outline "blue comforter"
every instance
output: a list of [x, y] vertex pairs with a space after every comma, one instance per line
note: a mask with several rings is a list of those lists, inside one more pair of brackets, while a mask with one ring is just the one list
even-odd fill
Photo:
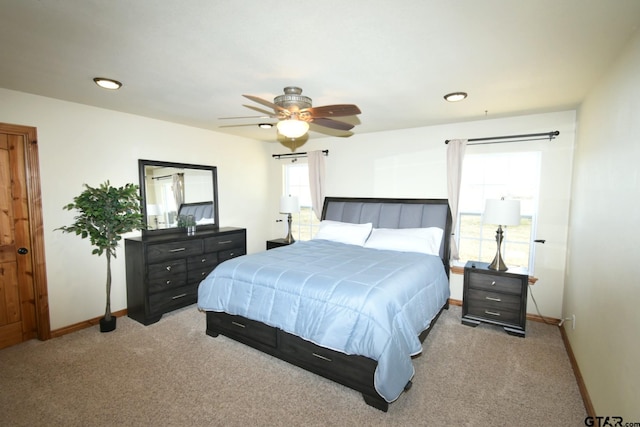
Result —
[[296, 335], [323, 347], [349, 354], [365, 356], [378, 361], [374, 379], [375, 388], [382, 397], [389, 402], [396, 400], [415, 373], [410, 356], [420, 353], [422, 349], [418, 334], [426, 329], [449, 297], [449, 282], [440, 258], [432, 255], [371, 249], [323, 240], [312, 240], [228, 260], [221, 264], [200, 283], [198, 294], [198, 307], [208, 311], [222, 311], [262, 322]]

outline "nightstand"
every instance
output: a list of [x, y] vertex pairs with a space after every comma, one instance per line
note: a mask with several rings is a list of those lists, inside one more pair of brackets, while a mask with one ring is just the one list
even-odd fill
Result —
[[511, 269], [503, 272], [489, 269], [487, 263], [476, 261], [468, 261], [464, 269], [463, 303], [462, 310], [462, 324], [474, 327], [483, 322], [502, 326], [507, 333], [521, 337], [525, 337], [528, 274], [522, 269]]
[[283, 238], [277, 238], [279, 239], [274, 239], [266, 241], [266, 248], [267, 250], [283, 246], [286, 246], [292, 243], [285, 242], [287, 241]]

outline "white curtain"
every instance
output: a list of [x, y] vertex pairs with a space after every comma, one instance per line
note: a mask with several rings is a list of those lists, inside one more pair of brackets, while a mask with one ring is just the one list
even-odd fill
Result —
[[185, 196], [184, 191], [184, 173], [172, 174], [172, 188], [175, 201], [176, 205], [176, 209], [179, 210], [181, 205], [184, 201]]
[[459, 196], [461, 181], [463, 160], [467, 143], [467, 139], [455, 139], [449, 141], [447, 149], [447, 174], [448, 196], [449, 204], [452, 216], [451, 245], [450, 243], [451, 253], [451, 259], [455, 260], [459, 260], [459, 252], [455, 240], [456, 229], [458, 212]]
[[325, 192], [325, 166], [324, 155], [322, 151], [310, 151], [308, 155], [309, 184], [312, 204], [312, 209], [318, 219], [322, 218], [321, 217]]

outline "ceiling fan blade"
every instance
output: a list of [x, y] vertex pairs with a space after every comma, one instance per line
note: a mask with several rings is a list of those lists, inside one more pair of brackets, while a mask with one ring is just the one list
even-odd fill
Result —
[[314, 118], [310, 121], [317, 125], [339, 130], [348, 131], [352, 129], [354, 125], [347, 123], [326, 118], [321, 117], [319, 118]]
[[265, 115], [272, 118], [277, 118], [280, 116], [272, 112], [268, 111], [254, 106], [243, 104], [244, 107], [248, 108]]
[[354, 115], [361, 114], [360, 110], [356, 105], [352, 104], [338, 104], [334, 105], [330, 105], [317, 107], [308, 108], [301, 111], [308, 111], [314, 118], [323, 117], [335, 117], [350, 116]]
[[218, 120], [238, 119], [257, 118], [262, 118], [266, 119], [267, 118], [271, 118], [275, 116], [269, 115], [270, 116], [264, 115], [260, 116], [244, 116], [224, 117], [219, 117]]
[[[222, 125], [218, 126], [219, 128], [238, 127], [250, 127], [248, 126], [255, 127], [259, 127], [259, 124], [255, 123], [251, 124], [240, 124], [226, 125]], [[275, 127], [275, 124], [271, 123], [268, 123], [272, 125], [272, 127]]]
[[287, 116], [291, 113], [286, 109], [275, 104], [271, 102], [255, 96], [249, 95], [242, 95], [245, 97], [253, 101], [263, 105], [271, 108], [276, 112], [282, 112], [282, 113], [287, 115]]

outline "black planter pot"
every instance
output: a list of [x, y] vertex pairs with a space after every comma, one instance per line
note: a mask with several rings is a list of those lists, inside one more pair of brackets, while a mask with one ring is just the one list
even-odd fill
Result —
[[116, 318], [115, 316], [111, 316], [111, 320], [106, 320], [105, 317], [101, 318], [100, 321], [100, 332], [110, 332], [116, 329]]

